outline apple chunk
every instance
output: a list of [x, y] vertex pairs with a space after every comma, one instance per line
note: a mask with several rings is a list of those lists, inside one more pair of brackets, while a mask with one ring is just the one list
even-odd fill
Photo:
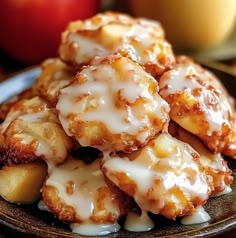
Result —
[[17, 203], [28, 204], [33, 203], [40, 198], [40, 190], [47, 175], [47, 164], [43, 161], [35, 161], [30, 163], [3, 167], [0, 171], [0, 196], [6, 200], [13, 203]]
[[131, 30], [131, 26], [122, 25], [114, 24], [110, 24], [102, 27], [101, 35], [103, 43], [104, 44], [109, 47], [109, 46], [112, 47], [118, 44], [119, 44], [120, 41], [123, 35]]

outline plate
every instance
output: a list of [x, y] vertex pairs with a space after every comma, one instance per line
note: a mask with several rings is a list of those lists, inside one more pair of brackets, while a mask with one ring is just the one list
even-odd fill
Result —
[[9, 98], [21, 92], [25, 89], [31, 86], [35, 80], [35, 79], [40, 72], [40, 68], [38, 67], [33, 67], [33, 68], [23, 71], [20, 73], [16, 74], [8, 79], [1, 83], [0, 84], [0, 104]]
[[[180, 224], [179, 220], [172, 221], [159, 216], [155, 217], [155, 222], [156, 226], [154, 230], [147, 232], [139, 233], [130, 232], [122, 230], [118, 233], [112, 234], [106, 237], [135, 238], [133, 237], [152, 238], [156, 237], [169, 238], [177, 237], [181, 238], [198, 237], [208, 237], [217, 235], [236, 228], [236, 179], [235, 179], [232, 185], [233, 191], [229, 194], [213, 198], [210, 199], [205, 206], [206, 211], [210, 214], [211, 220], [206, 224], [185, 226]], [[0, 198], [0, 224], [23, 235], [32, 237], [69, 238], [78, 238], [85, 237], [71, 232], [66, 224], [61, 222], [55, 218], [50, 213], [41, 211], [37, 208], [37, 204], [31, 205], [23, 205], [11, 204]], [[0, 103], [16, 93], [18, 93], [31, 85], [41, 70], [38, 68], [33, 68], [10, 78], [0, 84]], [[232, 76], [219, 71], [214, 72], [220, 77], [232, 96], [236, 97], [236, 78]], [[233, 172], [233, 176], [236, 177], [236, 160], [228, 159], [226, 158]]]

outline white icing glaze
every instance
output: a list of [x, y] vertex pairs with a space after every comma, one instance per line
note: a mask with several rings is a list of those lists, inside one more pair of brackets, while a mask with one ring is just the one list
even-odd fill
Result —
[[193, 211], [193, 214], [189, 216], [186, 216], [181, 219], [181, 223], [184, 225], [200, 224], [203, 223], [208, 222], [211, 218], [209, 214], [205, 211], [203, 207], [198, 207], [194, 213]]
[[22, 115], [31, 114], [36, 113], [34, 112], [38, 112], [42, 111], [40, 110], [41, 106], [46, 111], [48, 110], [44, 101], [37, 97], [34, 98], [30, 100], [23, 100], [19, 102], [18, 102], [14, 105], [13, 106], [8, 113], [5, 119], [1, 124], [0, 127], [1, 133], [4, 133], [5, 131], [11, 123], [13, 121]]
[[68, 85], [73, 81], [75, 74], [71, 68], [65, 64], [58, 58], [50, 58], [42, 62], [41, 68], [41, 72], [33, 86], [33, 92], [39, 95], [45, 99], [53, 105], [56, 103], [59, 90], [64, 87]]
[[[104, 58], [97, 58], [92, 65], [84, 69], [80, 73], [80, 77], [85, 81], [81, 83], [75, 83], [61, 90], [58, 103], [56, 107], [59, 112], [59, 118], [65, 131], [71, 136], [71, 133], [69, 129], [70, 125], [73, 121], [70, 119], [70, 115], [74, 115], [76, 121], [94, 122], [102, 122], [110, 132], [116, 134], [121, 133], [125, 133], [133, 135], [137, 134], [143, 143], [149, 134], [152, 127], [150, 117], [156, 117], [164, 123], [168, 117], [169, 106], [159, 95], [157, 92], [153, 93], [149, 91], [149, 83], [143, 83], [143, 77], [158, 88], [156, 81], [139, 66], [125, 58], [111, 57], [111, 60], [116, 60], [122, 68], [116, 69], [110, 62], [103, 63]], [[89, 145], [86, 136], [81, 136], [78, 140], [82, 146]], [[133, 105], [139, 100], [144, 100], [137, 106]], [[118, 107], [121, 103], [122, 108]]]
[[7, 120], [5, 121], [2, 129], [5, 130], [5, 128], [9, 127], [11, 137], [16, 139], [20, 143], [24, 145], [29, 145], [31, 150], [35, 155], [47, 160], [51, 160], [57, 162], [61, 162], [67, 157], [69, 146], [69, 139], [61, 127], [53, 109], [47, 108], [45, 101], [37, 97], [29, 100], [23, 101], [18, 103], [19, 110], [14, 108], [9, 112]]
[[[78, 52], [75, 59], [76, 63], [81, 64], [90, 60], [94, 57], [98, 55], [100, 56], [104, 56], [108, 54], [107, 50], [99, 44], [94, 41], [94, 40], [82, 35], [83, 34], [69, 33], [68, 38], [69, 44], [73, 44], [75, 45], [73, 46], [78, 48]], [[74, 43], [76, 42], [77, 44]]]
[[8, 113], [8, 114], [4, 121], [0, 124], [0, 129], [2, 135], [6, 130], [12, 121], [18, 117], [21, 113], [20, 111], [13, 111], [15, 112]]
[[154, 33], [152, 28], [148, 28], [144, 26], [137, 24], [136, 24], [132, 26], [128, 32], [122, 35], [122, 43], [115, 49], [113, 49], [114, 52], [118, 52], [124, 49], [128, 52], [131, 59], [143, 65], [147, 63], [148, 62], [156, 62], [157, 60], [157, 55], [161, 54], [161, 49], [158, 45], [158, 41], [159, 42], [164, 46], [165, 44], [162, 39], [158, 39], [158, 36]]
[[[164, 39], [164, 35], [163, 30], [158, 22], [145, 19], [133, 19], [126, 16], [118, 17], [111, 14], [105, 14], [96, 16], [83, 22], [75, 22], [64, 32], [63, 37], [62, 46], [60, 52], [61, 58], [70, 58], [70, 61], [76, 62], [78, 64], [89, 62], [93, 57], [109, 55], [119, 53], [127, 55], [133, 60], [143, 65], [150, 63], [156, 63], [159, 59], [159, 55], [167, 55], [168, 59], [174, 61], [173, 53], [169, 44]], [[64, 54], [64, 51], [70, 50], [71, 45], [75, 48], [73, 54]], [[65, 44], [69, 49], [63, 49]]]
[[43, 200], [40, 200], [38, 203], [37, 207], [38, 205], [38, 207], [41, 211], [45, 211], [50, 212], [50, 210], [46, 205]]
[[[206, 133], [211, 136], [214, 131], [221, 132], [221, 127], [224, 123], [229, 126], [229, 116], [232, 115], [232, 110], [229, 102], [220, 90], [221, 89], [210, 89], [206, 87], [210, 86], [220, 86], [216, 79], [207, 71], [200, 70], [198, 66], [192, 63], [186, 64], [179, 64], [173, 69], [166, 73], [160, 80], [160, 94], [165, 98], [169, 95], [174, 94], [185, 91], [189, 94], [197, 100], [201, 109], [204, 114], [205, 120], [209, 122], [210, 128]], [[201, 94], [197, 95], [192, 92], [197, 89], [201, 90]]]
[[142, 232], [149, 231], [154, 228], [155, 224], [154, 223], [151, 219], [147, 214], [147, 213], [143, 211], [141, 214], [141, 215], [134, 212], [129, 212], [126, 218], [124, 226], [124, 229], [129, 231], [138, 232]]
[[[21, 144], [29, 144], [36, 140], [37, 140], [35, 154], [48, 160], [54, 160], [55, 157], [60, 160], [66, 158], [67, 154], [67, 144], [66, 139], [64, 134], [63, 136], [63, 132], [56, 124], [58, 123], [56, 117], [54, 118], [55, 122], [48, 120], [51, 112], [49, 110], [47, 111], [37, 112], [20, 116], [18, 119], [23, 121], [24, 125], [22, 127], [22, 131], [14, 135], [14, 139], [15, 138], [21, 139]], [[46, 131], [50, 131], [50, 137], [45, 137]], [[53, 114], [50, 118], [52, 119]], [[43, 123], [43, 126], [40, 124]], [[54, 126], [54, 130], [52, 130], [53, 128]]]
[[74, 223], [70, 224], [70, 228], [72, 231], [73, 232], [81, 235], [92, 236], [102, 236], [107, 235], [111, 233], [117, 232], [120, 230], [120, 226], [118, 223], [112, 224], [98, 224], [87, 222], [79, 224], [78, 223]]
[[189, 144], [190, 145], [199, 153], [200, 157], [201, 164], [205, 167], [209, 167], [215, 170], [219, 171], [226, 172], [227, 165], [223, 164], [224, 160], [221, 154], [219, 153], [214, 153], [209, 150], [203, 143], [202, 141], [192, 134], [187, 131], [183, 130], [181, 129], [183, 128], [179, 128], [178, 135], [177, 137], [182, 141]]
[[231, 193], [232, 192], [232, 188], [229, 186], [225, 186], [224, 190], [220, 192], [219, 192], [213, 196], [211, 197], [216, 197]]
[[204, 165], [202, 166], [208, 166], [213, 169], [216, 170], [224, 172], [226, 171], [226, 167], [223, 164], [223, 158], [221, 154], [220, 153], [212, 154], [214, 153], [210, 154], [213, 156], [209, 157], [208, 158], [201, 155], [200, 156], [201, 160], [200, 158], [202, 164]]
[[[55, 187], [59, 193], [59, 197], [67, 204], [73, 207], [78, 215], [83, 220], [89, 219], [93, 212], [95, 200], [95, 195], [97, 191], [100, 187], [106, 186], [103, 175], [99, 169], [99, 161], [97, 160], [88, 166], [81, 161], [69, 160], [63, 164], [55, 167], [49, 172], [49, 177], [46, 182], [46, 185]], [[72, 194], [67, 192], [67, 187], [69, 182], [73, 183], [74, 190]]]
[[[97, 194], [100, 188], [107, 187], [105, 182], [103, 173], [101, 172], [99, 162], [99, 158], [90, 164], [86, 164], [80, 160], [68, 159], [64, 164], [52, 167], [50, 165], [49, 176], [46, 182], [46, 186], [52, 186], [58, 190], [58, 195], [63, 202], [68, 205], [74, 208], [76, 215], [80, 220], [85, 221], [89, 220], [94, 211], [96, 207], [97, 201]], [[110, 200], [106, 200], [101, 201], [104, 202], [106, 211], [112, 213], [113, 216], [119, 216], [119, 207]]]
[[[199, 170], [198, 164], [193, 160], [192, 155], [191, 148], [188, 148], [186, 144], [173, 138], [169, 135], [164, 133], [160, 135], [146, 146], [140, 150], [136, 158], [128, 159], [129, 156], [120, 158], [119, 156], [114, 156], [110, 157], [105, 155], [103, 166], [106, 176], [118, 186], [123, 183], [116, 175], [120, 173], [125, 174], [129, 179], [133, 183], [137, 186], [133, 195], [135, 200], [141, 209], [158, 214], [164, 206], [167, 199], [173, 200], [176, 204], [178, 206], [179, 201], [174, 199], [176, 199], [174, 194], [168, 194], [168, 191], [177, 186], [189, 199], [198, 197], [204, 202], [209, 196], [210, 189], [205, 177]], [[194, 178], [188, 174], [188, 170], [195, 171]], [[155, 183], [158, 181], [161, 181], [157, 187]]]
[[[212, 185], [213, 185], [211, 197], [216, 195], [216, 191], [219, 191], [219, 187], [221, 190], [224, 188], [230, 183], [230, 171], [227, 164], [220, 153], [214, 153], [209, 150], [203, 143], [202, 141], [192, 134], [187, 131], [182, 129], [181, 127], [177, 127], [178, 132], [176, 136], [177, 136], [177, 138], [186, 143], [187, 143], [193, 147], [198, 153], [200, 157], [199, 158], [201, 163], [205, 169], [205, 173], [212, 179]], [[222, 193], [221, 191], [220, 194]]]

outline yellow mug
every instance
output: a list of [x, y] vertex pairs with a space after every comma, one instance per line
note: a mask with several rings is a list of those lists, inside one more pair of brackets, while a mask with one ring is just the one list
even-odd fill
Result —
[[158, 20], [163, 26], [165, 30], [167, 38], [173, 45], [175, 49], [197, 49], [210, 47], [220, 43], [228, 37], [232, 30], [234, 25], [236, 13], [236, 0], [130, 0], [129, 5], [130, 13], [135, 16], [142, 16]]

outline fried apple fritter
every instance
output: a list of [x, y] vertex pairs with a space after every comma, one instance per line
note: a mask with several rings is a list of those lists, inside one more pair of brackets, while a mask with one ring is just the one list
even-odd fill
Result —
[[213, 74], [194, 63], [185, 62], [187, 63], [178, 63], [173, 69], [163, 74], [159, 81], [160, 89], [160, 94], [169, 104], [171, 108], [170, 115], [171, 119], [188, 131], [200, 138], [210, 150], [217, 153], [223, 151], [226, 146], [230, 143], [230, 132], [233, 127], [232, 123], [233, 123], [235, 116], [234, 104], [232, 98], [228, 94], [226, 90], [217, 78]]
[[0, 120], [3, 121], [4, 121], [6, 117], [8, 112], [9, 112], [11, 107], [19, 101], [25, 99], [29, 99], [34, 96], [34, 93], [32, 89], [30, 88], [25, 90], [19, 94], [14, 96], [7, 100], [3, 103], [0, 106]]
[[78, 73], [75, 81], [67, 87], [63, 88], [60, 92], [59, 99], [56, 107], [59, 113], [59, 118], [65, 131], [70, 136], [74, 136], [82, 146], [89, 146], [97, 148], [103, 151], [118, 151], [131, 152], [144, 145], [157, 134], [165, 128], [166, 123], [168, 123], [169, 118], [168, 114], [169, 108], [168, 104], [162, 99], [158, 93], [158, 83], [154, 78], [143, 70], [143, 68], [136, 63], [124, 57], [118, 56], [103, 57], [105, 58], [98, 57], [93, 60], [91, 64]]
[[220, 153], [212, 153], [198, 138], [182, 128], [173, 122], [171, 122], [169, 127], [169, 131], [171, 135], [184, 142], [189, 144], [190, 145], [199, 153], [200, 157], [200, 161], [204, 168], [205, 173], [210, 176], [212, 176], [214, 189], [212, 191], [211, 196], [215, 196], [215, 195], [219, 194], [225, 190], [227, 186], [230, 186], [233, 180], [232, 173], [232, 172], [229, 168], [226, 161], [224, 159]]
[[18, 102], [12, 106], [4, 122], [0, 126], [0, 131], [3, 137], [3, 143], [1, 146], [2, 162], [6, 164], [17, 163], [26, 163], [40, 158], [53, 163], [60, 163], [64, 161], [72, 147], [73, 143], [72, 139], [67, 136], [63, 130], [58, 119], [57, 118], [55, 109], [48, 107], [47, 102], [38, 97], [34, 97], [34, 98], [27, 100], [26, 99]]
[[46, 59], [41, 65], [41, 72], [32, 88], [3, 104], [0, 108], [0, 119], [4, 120], [0, 126], [0, 196], [11, 202], [30, 203], [36, 201], [42, 191], [42, 199], [49, 211], [62, 221], [68, 222], [72, 231], [83, 235], [100, 234], [115, 232], [120, 228], [119, 222], [125, 216], [138, 219], [138, 224], [147, 224], [147, 213], [160, 214], [170, 219], [185, 216], [193, 216], [202, 212], [201, 207], [210, 197], [223, 194], [232, 182], [232, 174], [221, 154], [236, 158], [236, 128], [235, 101], [216, 77], [187, 57], [182, 56], [175, 58], [170, 44], [166, 41], [164, 32], [159, 22], [106, 11], [83, 21], [71, 22], [63, 33], [59, 51], [59, 58]]
[[229, 140], [227, 144], [225, 146], [222, 152], [222, 154], [234, 159], [236, 159], [236, 127], [232, 130], [231, 131], [229, 135]]
[[212, 181], [206, 175], [199, 161], [199, 156], [195, 150], [187, 144], [180, 141], [174, 138], [167, 133], [161, 133], [158, 137], [149, 142], [146, 146], [137, 151], [130, 154], [110, 155], [106, 155], [102, 165], [103, 170], [105, 175], [124, 192], [133, 197], [136, 202], [142, 210], [151, 212], [155, 214], [161, 214], [167, 218], [174, 219], [179, 216], [189, 215], [194, 211], [196, 207], [200, 206], [206, 202], [212, 190]]
[[33, 86], [33, 90], [35, 94], [47, 100], [50, 104], [54, 106], [57, 103], [59, 90], [64, 87], [68, 85], [72, 82], [75, 75], [76, 75], [76, 71], [62, 62], [59, 58], [53, 58], [49, 59], [46, 59], [41, 65], [41, 72]]
[[236, 159], [236, 114], [234, 110], [234, 119], [232, 125], [232, 130], [230, 132], [228, 142], [224, 148], [222, 152], [222, 154], [231, 158]]
[[70, 158], [62, 164], [52, 168], [49, 172], [49, 175], [42, 189], [43, 200], [46, 205], [60, 220], [67, 221], [74, 223], [82, 223], [90, 221], [101, 224], [110, 224], [117, 223], [120, 217], [126, 214], [129, 204], [130, 199], [115, 186], [107, 183], [105, 178], [100, 168], [100, 160], [97, 159], [90, 163], [86, 163], [82, 160]]
[[175, 61], [171, 46], [164, 38], [164, 32], [160, 24], [154, 21], [140, 18], [136, 19], [124, 14], [118, 14], [110, 12], [104, 12], [84, 21], [77, 21], [70, 23], [65, 31], [62, 35], [62, 40], [60, 45], [59, 52], [61, 59], [71, 65], [77, 65], [77, 67], [81, 65], [87, 64], [96, 56], [105, 56], [113, 54], [119, 54], [129, 58], [143, 66], [147, 72], [151, 73], [154, 77], [158, 77], [165, 71], [171, 67]]

